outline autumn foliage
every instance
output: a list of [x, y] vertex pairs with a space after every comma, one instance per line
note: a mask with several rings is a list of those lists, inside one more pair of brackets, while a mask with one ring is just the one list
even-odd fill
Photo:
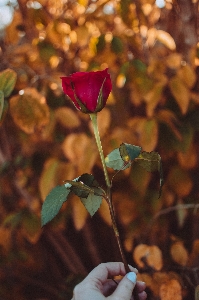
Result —
[[[2, 32], [0, 40], [0, 265], [0, 298], [8, 300], [45, 299], [71, 299], [73, 286], [100, 262], [120, 260], [110, 221], [109, 211], [104, 199], [97, 214], [91, 219], [81, 202], [74, 196], [65, 202], [56, 218], [41, 230], [41, 206], [47, 195], [54, 187], [85, 173], [93, 174], [102, 187], [105, 183], [89, 116], [78, 111], [62, 92], [61, 77], [74, 73], [109, 69], [113, 87], [104, 109], [98, 113], [98, 123], [105, 155], [124, 143], [136, 145], [148, 152], [157, 151], [162, 158], [164, 185], [159, 199], [159, 172], [148, 172], [135, 162], [130, 168], [118, 173], [113, 180], [114, 206], [128, 263], [139, 268], [138, 279], [145, 281], [147, 285], [148, 300], [164, 300], [199, 299], [199, 221], [199, 88], [198, 1], [166, 1], [164, 7], [160, 8], [151, 0], [132, 1], [46, 0], [31, 1], [18, 0], [13, 12], [13, 20]], [[110, 169], [110, 176], [116, 173]]]

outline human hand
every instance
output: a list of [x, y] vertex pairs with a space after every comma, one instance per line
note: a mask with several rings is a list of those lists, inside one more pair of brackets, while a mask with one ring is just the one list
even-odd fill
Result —
[[[82, 282], [75, 287], [72, 300], [132, 300], [134, 299], [132, 295], [133, 290], [136, 285], [140, 300], [144, 300], [148, 297], [144, 290], [146, 287], [145, 283], [140, 281], [136, 282], [136, 275], [138, 271], [134, 267], [129, 266], [131, 272], [127, 274], [126, 273], [123, 263], [119, 262], [110, 262], [108, 263], [103, 263], [94, 268]], [[121, 281], [117, 281], [118, 285], [110, 278], [112, 278], [119, 275], [123, 275], [124, 276]]]

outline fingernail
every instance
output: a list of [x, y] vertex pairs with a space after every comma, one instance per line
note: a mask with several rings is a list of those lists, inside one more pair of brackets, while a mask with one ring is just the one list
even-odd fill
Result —
[[137, 277], [135, 273], [133, 272], [128, 272], [130, 273], [126, 273], [128, 274], [126, 275], [129, 280], [134, 283], [136, 283], [136, 279]]

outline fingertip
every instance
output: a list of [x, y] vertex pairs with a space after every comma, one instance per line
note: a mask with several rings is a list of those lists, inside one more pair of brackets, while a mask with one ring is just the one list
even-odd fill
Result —
[[132, 282], [135, 284], [136, 282], [137, 276], [135, 272], [131, 272], [127, 273], [126, 277]]

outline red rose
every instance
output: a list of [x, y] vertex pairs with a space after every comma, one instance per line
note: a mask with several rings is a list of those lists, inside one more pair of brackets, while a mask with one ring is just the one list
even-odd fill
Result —
[[105, 105], [112, 88], [111, 79], [107, 69], [102, 71], [90, 72], [78, 72], [66, 77], [61, 77], [62, 81], [62, 87], [64, 92], [72, 101], [77, 109], [85, 113], [95, 113], [101, 111]]

